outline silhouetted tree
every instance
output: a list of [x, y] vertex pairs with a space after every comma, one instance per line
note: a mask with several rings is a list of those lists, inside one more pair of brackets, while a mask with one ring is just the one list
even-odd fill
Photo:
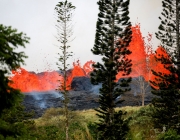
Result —
[[150, 81], [154, 89], [152, 93], [157, 96], [153, 99], [152, 103], [154, 107], [154, 113], [153, 115], [155, 127], [161, 128], [162, 130], [163, 126], [165, 126], [167, 130], [171, 128], [172, 129], [176, 129], [180, 134], [180, 123], [179, 125], [180, 120], [179, 119], [180, 115], [179, 111], [180, 103], [180, 95], [179, 91], [180, 87], [180, 44], [180, 33], [179, 28], [180, 8], [180, 4], [179, 0], [163, 0], [162, 3], [163, 10], [161, 14], [162, 14], [162, 17], [159, 17], [161, 23], [159, 27], [159, 31], [156, 33], [156, 37], [161, 41], [161, 46], [159, 46], [163, 48], [160, 48], [162, 53], [156, 52], [156, 61], [160, 62], [164, 67], [164, 71], [152, 71], [155, 76], [156, 77], [154, 81]]
[[64, 2], [60, 2], [56, 5], [55, 9], [57, 16], [57, 22], [56, 26], [58, 34], [57, 40], [63, 45], [59, 47], [61, 51], [59, 54], [59, 60], [60, 64], [58, 64], [60, 71], [64, 72], [63, 73], [63, 81], [64, 82], [60, 81], [59, 91], [64, 95], [64, 99], [63, 101], [64, 105], [65, 119], [66, 139], [67, 140], [69, 139], [69, 116], [68, 105], [69, 101], [68, 94], [68, 90], [70, 85], [67, 84], [67, 72], [69, 64], [67, 62], [68, 58], [72, 56], [72, 52], [69, 51], [70, 45], [69, 47], [69, 42], [73, 40], [71, 40], [73, 32], [73, 27], [72, 22], [73, 12], [75, 8], [76, 7], [72, 5], [72, 3], [65, 0]]
[[18, 33], [16, 29], [12, 29], [12, 27], [8, 26], [8, 27], [1, 24], [0, 25], [0, 104], [1, 102], [0, 109], [0, 139], [6, 139], [8, 136], [8, 139], [13, 139], [18, 137], [20, 139], [28, 139], [31, 137], [28, 130], [30, 127], [34, 127], [34, 122], [30, 120], [28, 121], [32, 116], [32, 114], [26, 113], [24, 111], [24, 106], [22, 105], [23, 95], [18, 89], [15, 89], [10, 86], [12, 81], [10, 80], [9, 76], [11, 75], [11, 71], [15, 70], [20, 67], [21, 64], [24, 64], [24, 58], [28, 58], [27, 57], [24, 53], [25, 52], [17, 52], [16, 49], [20, 47], [24, 47], [25, 49], [25, 44], [29, 42], [29, 38], [23, 33], [22, 32]]
[[116, 112], [115, 108], [117, 104], [123, 101], [117, 99], [125, 92], [129, 90], [128, 85], [132, 78], [121, 79], [121, 81], [119, 84], [115, 82], [116, 80], [116, 75], [121, 71], [123, 76], [127, 76], [131, 71], [131, 61], [126, 56], [131, 53], [128, 48], [130, 42], [132, 37], [131, 36], [132, 33], [131, 28], [131, 24], [129, 21], [129, 12], [128, 8], [129, 4], [129, 0], [99, 0], [98, 4], [100, 11], [98, 15], [98, 19], [96, 27], [95, 44], [92, 50], [93, 54], [102, 56], [102, 63], [98, 62], [92, 66], [95, 68], [91, 74], [91, 80], [92, 84], [102, 83], [102, 88], [100, 89], [100, 93], [99, 100], [100, 106], [97, 110], [100, 121], [98, 124], [99, 138], [101, 140], [121, 140], [125, 139], [125, 136], [128, 130], [127, 121], [128, 120], [124, 120], [122, 116], [126, 113], [121, 111]]
[[11, 29], [13, 28], [5, 26], [1, 24], [0, 25], [0, 104], [1, 102], [0, 109], [0, 117], [2, 112], [5, 109], [10, 108], [15, 105], [19, 103], [20, 100], [21, 102], [22, 96], [22, 95], [19, 90], [15, 89], [10, 86], [11, 81], [12, 82], [8, 77], [11, 73], [12, 70], [15, 70], [20, 67], [20, 64], [24, 64], [24, 58], [27, 58], [27, 56], [25, 56], [24, 52], [16, 52], [16, 49], [21, 46], [24, 47], [26, 43], [29, 43], [29, 38], [23, 33], [18, 33], [16, 29]]
[[180, 66], [178, 62], [180, 61], [180, 30], [179, 32], [180, 21], [179, 16], [180, 18], [180, 5], [179, 0], [163, 0], [162, 2], [162, 6], [163, 10], [161, 14], [162, 14], [162, 17], [159, 17], [161, 23], [159, 26], [159, 30], [156, 34], [156, 36], [161, 42], [162, 47], [169, 53], [173, 60], [173, 64], [174, 62], [178, 67], [178, 69], [180, 69], [179, 66]]

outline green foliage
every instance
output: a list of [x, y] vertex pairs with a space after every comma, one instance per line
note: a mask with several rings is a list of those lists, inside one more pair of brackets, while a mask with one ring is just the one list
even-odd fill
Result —
[[88, 128], [90, 133], [94, 140], [95, 139], [96, 140], [98, 137], [97, 124], [95, 123], [89, 122], [88, 124]]
[[[65, 123], [65, 118], [63, 114], [63, 109], [61, 108], [56, 108], [58, 109], [52, 108], [54, 109], [48, 109], [43, 116], [35, 121], [37, 126], [36, 129], [37, 135], [38, 140], [51, 139], [54, 137], [54, 140], [58, 139], [65, 140], [66, 138], [66, 132], [64, 127]], [[88, 121], [84, 116], [80, 115], [81, 113], [80, 111], [74, 112], [69, 111], [70, 117], [72, 119], [69, 119], [69, 139], [74, 140], [92, 140], [92, 138], [87, 127], [86, 122], [87, 121]]]
[[20, 64], [24, 64], [24, 58], [27, 58], [27, 56], [25, 56], [24, 52], [21, 52], [17, 53], [16, 50], [19, 46], [25, 47], [25, 43], [29, 43], [29, 38], [23, 33], [18, 33], [16, 29], [12, 29], [10, 26], [8, 27], [1, 24], [0, 25], [0, 104], [1, 102], [0, 111], [0, 116], [3, 110], [4, 109], [9, 108], [15, 105], [22, 97], [22, 96], [19, 91], [9, 86], [10, 82], [11, 82], [8, 76], [12, 70], [14, 70], [21, 66], [20, 65]]
[[[10, 109], [4, 109], [2, 114], [0, 118], [0, 137], [3, 137], [5, 139], [16, 139], [23, 140], [31, 138], [35, 137], [33, 131], [35, 127], [34, 121], [33, 120], [29, 120], [32, 116], [34, 114], [30, 113], [26, 113], [24, 112], [24, 108], [21, 104], [21, 101], [19, 104], [15, 106]], [[32, 130], [32, 132], [30, 133], [28, 132]]]
[[60, 115], [63, 115], [64, 110], [60, 108], [50, 108], [48, 109], [47, 109], [45, 113], [44, 113], [42, 117], [45, 121], [50, 119], [54, 117], [56, 117]]
[[63, 139], [61, 140], [65, 139], [65, 135], [62, 134], [62, 133], [57, 126], [52, 125], [49, 125], [45, 126], [41, 126], [36, 128], [37, 130], [37, 134], [38, 134], [36, 138], [38, 138], [38, 140], [42, 140], [49, 139], [56, 140]]
[[[49, 108], [51, 109], [47, 109], [46, 111], [40, 119], [38, 119], [38, 123], [44, 126], [45, 125], [53, 125], [64, 128], [65, 123], [65, 119], [66, 117], [64, 115], [64, 109], [62, 108]], [[77, 115], [71, 111], [69, 109], [69, 123], [72, 123], [74, 119], [74, 117], [75, 119]]]
[[[37, 119], [35, 119], [35, 124], [34, 121], [23, 121], [25, 126], [23, 133], [25, 135], [19, 135], [17, 139], [13, 136], [8, 136], [4, 138], [4, 136], [0, 135], [0, 139], [11, 139], [14, 140], [16, 139], [21, 140], [42, 140], [51, 139], [56, 140], [60, 139], [61, 140], [65, 140], [66, 138], [65, 130], [63, 126], [64, 126], [64, 119], [65, 119], [62, 112], [64, 110], [61, 108], [51, 108], [53, 109], [48, 109], [43, 116]], [[141, 140], [145, 139], [149, 140], [153, 140], [157, 139], [157, 135], [163, 132], [161, 132], [161, 131], [153, 128], [153, 118], [151, 118], [151, 114], [153, 113], [153, 109], [152, 106], [146, 106], [142, 107], [128, 107], [116, 108], [115, 110], [117, 111], [122, 110], [128, 113], [122, 117], [127, 120], [130, 120], [128, 124], [128, 125], [130, 129], [127, 135], [126, 139], [129, 140]], [[94, 110], [84, 110], [82, 111], [72, 111], [71, 114], [71, 120], [69, 128], [69, 139], [74, 140], [97, 140], [99, 134], [97, 128], [98, 127], [96, 123], [93, 122], [99, 122], [97, 116], [95, 115], [96, 111]], [[21, 127], [20, 130], [21, 132]]]
[[30, 119], [30, 117], [31, 119], [34, 113], [33, 112], [27, 113], [24, 111], [24, 106], [20, 104], [22, 103], [20, 101], [19, 104], [18, 104], [10, 109], [7, 109], [3, 110], [3, 112], [1, 118], [2, 119], [7, 122], [12, 123], [20, 122], [26, 120]]
[[153, 113], [153, 107], [151, 106], [146, 106], [142, 107], [138, 110], [133, 112], [133, 113], [126, 117], [130, 117], [131, 118], [129, 124], [128, 123], [130, 130], [127, 136], [128, 139], [136, 140], [147, 139], [153, 139], [151, 140], [155, 139], [156, 135], [156, 131], [153, 127], [153, 118], [151, 117]]
[[33, 115], [24, 112], [24, 108], [21, 104], [22, 102], [23, 96], [20, 91], [11, 87], [10, 85], [12, 82], [8, 77], [11, 73], [11, 71], [15, 70], [20, 67], [20, 64], [24, 64], [24, 58], [28, 58], [25, 56], [24, 52], [18, 52], [15, 50], [19, 47], [25, 47], [25, 43], [29, 43], [29, 38], [23, 33], [18, 33], [16, 29], [12, 29], [9, 25], [9, 27], [0, 24], [0, 104], [1, 102], [0, 111], [0, 139], [11, 140], [17, 139], [22, 140], [32, 138], [31, 134], [29, 134], [28, 130], [33, 129], [34, 125], [33, 121], [29, 121], [26, 119], [28, 119]]
[[154, 123], [156, 128], [158, 128], [162, 129], [164, 125], [168, 129], [170, 128], [175, 129], [179, 129], [179, 108], [180, 106], [179, 101], [180, 97], [179, 88], [179, 83], [177, 75], [179, 75], [178, 69], [176, 69], [170, 60], [170, 56], [167, 57], [161, 56], [159, 60], [158, 58], [157, 61], [160, 61], [164, 66], [170, 73], [171, 74], [166, 74], [158, 72], [153, 71], [153, 73], [156, 77], [155, 81], [151, 81], [152, 85], [153, 85], [159, 88], [160, 89], [153, 89], [155, 90], [151, 92], [155, 95], [156, 95], [154, 99], [152, 101], [153, 106], [155, 107], [152, 116], [154, 119]]
[[29, 38], [25, 35], [27, 34], [22, 33], [18, 33], [16, 29], [12, 29], [9, 25], [9, 27], [3, 26], [5, 25], [0, 24], [0, 47], [1, 45], [0, 52], [0, 58], [1, 70], [7, 71], [16, 69], [16, 68], [20, 66], [21, 63], [24, 64], [24, 58], [27, 58], [27, 56], [25, 56], [24, 52], [18, 52], [20, 53], [15, 52], [15, 48], [16, 49], [20, 46], [25, 47], [25, 43], [29, 43]]
[[178, 99], [180, 98], [179, 92], [176, 90], [172, 88], [168, 88], [167, 90], [163, 90], [158, 93], [160, 94], [156, 94], [159, 92], [153, 91], [153, 94], [160, 96], [160, 98], [154, 98], [152, 102], [153, 106], [154, 104], [155, 109], [153, 111], [155, 112], [152, 115], [152, 116], [154, 119], [154, 123], [156, 128], [158, 128], [162, 129], [164, 125], [168, 130], [170, 128], [178, 130], [179, 128], [179, 116], [179, 103]]
[[9, 86], [10, 81], [11, 82], [7, 76], [6, 76], [8, 72], [9, 71], [4, 70], [0, 70], [0, 101], [2, 105], [0, 107], [0, 117], [1, 115], [3, 110], [7, 108], [10, 108], [18, 103], [22, 98], [23, 97], [19, 90], [17, 90]]
[[125, 114], [120, 110], [121, 111], [115, 112], [114, 116], [114, 120], [111, 124], [107, 126], [107, 124], [103, 123], [99, 123], [98, 126], [98, 130], [101, 130], [98, 135], [99, 139], [100, 140], [105, 140], [103, 139], [110, 140], [124, 140], [126, 139], [126, 135], [129, 130], [128, 124], [129, 120], [123, 120], [122, 116]]
[[158, 140], [179, 140], [180, 138], [180, 134], [179, 136], [175, 130], [169, 129], [167, 132], [159, 134], [158, 136]]
[[154, 107], [154, 112], [152, 116], [154, 119], [154, 123], [156, 128], [162, 129], [164, 125], [167, 129], [174, 129], [178, 131], [179, 134], [180, 132], [179, 120], [180, 116], [179, 114], [180, 102], [180, 95], [179, 91], [180, 79], [180, 67], [179, 63], [180, 57], [180, 51], [179, 20], [180, 9], [178, 5], [180, 1], [176, 0], [163, 0], [162, 2], [162, 6], [163, 10], [162, 13], [162, 17], [159, 17], [161, 24], [160, 24], [158, 33], [156, 33], [156, 36], [161, 42], [162, 47], [161, 50], [168, 53], [167, 56], [161, 54], [157, 54], [156, 57], [156, 61], [157, 61], [165, 66], [163, 67], [170, 73], [159, 72], [152, 70], [153, 75], [156, 77], [154, 81], [151, 81], [151, 84], [155, 87], [156, 87], [152, 93], [156, 95], [152, 102], [152, 103]]
[[[117, 111], [122, 110], [128, 114], [124, 115], [123, 114], [123, 119], [128, 120], [129, 131], [126, 137], [127, 140], [141, 140], [145, 139], [150, 140], [154, 140], [158, 137], [157, 136], [161, 131], [153, 127], [153, 118], [151, 118], [151, 114], [153, 113], [153, 106], [146, 106], [142, 107], [126, 107], [116, 108], [115, 110]], [[94, 110], [85, 110], [81, 111], [71, 111], [72, 117], [69, 128], [70, 128], [69, 133], [69, 138], [73, 140], [96, 140], [99, 138], [99, 134], [97, 129], [98, 118], [96, 115], [96, 111]], [[56, 136], [55, 140], [58, 139], [65, 140], [65, 135], [64, 122], [63, 120], [64, 118], [62, 114], [63, 109], [57, 108], [58, 109], [53, 108], [55, 109], [48, 109], [42, 117], [36, 120], [35, 119], [36, 129], [35, 127], [36, 134], [33, 135], [39, 140], [49, 139]], [[47, 128], [51, 128], [53, 130], [48, 130]], [[46, 134], [51, 133], [48, 135]], [[32, 133], [31, 130], [30, 133]]]
[[99, 9], [100, 11], [98, 15], [98, 20], [96, 26], [95, 44], [92, 50], [93, 54], [102, 56], [102, 63], [99, 62], [93, 65], [95, 69], [91, 74], [91, 80], [92, 84], [102, 83], [102, 87], [100, 90], [100, 94], [99, 99], [100, 107], [96, 111], [100, 114], [96, 114], [100, 117], [100, 123], [98, 123], [99, 139], [124, 139], [124, 135], [126, 134], [128, 129], [127, 126], [127, 122], [122, 119], [122, 115], [126, 114], [121, 111], [115, 112], [114, 108], [115, 108], [117, 104], [122, 102], [117, 99], [120, 95], [129, 90], [128, 85], [132, 78], [125, 79], [121, 79], [120, 84], [115, 82], [116, 76], [119, 72], [122, 72], [122, 75], [127, 76], [131, 71], [131, 60], [127, 59], [127, 55], [131, 54], [130, 50], [127, 49], [131, 40], [131, 35], [132, 33], [131, 28], [131, 24], [129, 21], [129, 15], [128, 17], [129, 12], [128, 8], [129, 4], [129, 0], [115, 0], [113, 1], [109, 0], [103, 1], [105, 0], [99, 0], [97, 4], [99, 5]]

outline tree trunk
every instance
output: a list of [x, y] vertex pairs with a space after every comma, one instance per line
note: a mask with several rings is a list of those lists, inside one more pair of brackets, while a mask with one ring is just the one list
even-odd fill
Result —
[[69, 134], [68, 136], [69, 132], [69, 125], [68, 112], [68, 108], [66, 103], [65, 110], [65, 120], [66, 118], [65, 122], [66, 136], [66, 140], [69, 140]]

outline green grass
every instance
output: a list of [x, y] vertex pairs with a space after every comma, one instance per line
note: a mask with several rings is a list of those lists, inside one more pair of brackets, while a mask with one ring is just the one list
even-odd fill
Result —
[[142, 107], [132, 113], [130, 117], [131, 117], [131, 121], [129, 123], [130, 130], [128, 136], [129, 139], [136, 140], [152, 140], [156, 139], [156, 131], [153, 127], [152, 120], [151, 116], [150, 118], [152, 112], [152, 108], [149, 106], [144, 106], [146, 107]]
[[[134, 107], [126, 106], [128, 107], [116, 108], [116, 111], [120, 110], [125, 111], [128, 113], [124, 116], [124, 120], [125, 119], [131, 118], [129, 124], [130, 130], [127, 136], [127, 140], [156, 140], [157, 132], [157, 130], [153, 128], [152, 119], [151, 117], [152, 109], [150, 106], [138, 107]], [[70, 112], [70, 128], [69, 130], [70, 134], [70, 138], [73, 140], [94, 140], [94, 138], [97, 134], [95, 130], [92, 130], [96, 128], [95, 127], [94, 122], [98, 122], [98, 118], [96, 115], [96, 111], [92, 109], [88, 110], [78, 111], [74, 111]], [[64, 123], [63, 110], [60, 108], [51, 108], [46, 111], [42, 117], [35, 120], [36, 127], [36, 131], [39, 135], [43, 135], [44, 136], [42, 139], [55, 139], [54, 140], [58, 139], [65, 140]], [[41, 140], [40, 138], [37, 140]]]

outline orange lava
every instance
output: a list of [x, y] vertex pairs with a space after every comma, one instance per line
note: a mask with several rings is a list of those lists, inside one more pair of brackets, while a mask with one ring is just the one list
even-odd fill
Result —
[[23, 92], [41, 91], [45, 91], [55, 89], [58, 87], [58, 80], [62, 80], [62, 77], [55, 71], [51, 72], [47, 72], [39, 73], [38, 74], [29, 72], [22, 68], [21, 68], [16, 71], [13, 71], [12, 74], [15, 75], [9, 78], [14, 82], [10, 85], [14, 88], [19, 89]]
[[96, 62], [93, 61], [91, 60], [89, 61], [88, 61], [84, 64], [83, 69], [84, 70], [86, 75], [89, 76], [91, 75], [89, 75], [93, 70], [94, 69], [92, 65]]
[[[21, 68], [16, 71], [12, 71], [13, 76], [9, 78], [14, 82], [10, 85], [14, 88], [19, 89], [23, 92], [42, 91], [54, 90], [57, 89], [61, 82], [62, 84], [63, 82], [63, 76], [62, 76], [57, 72], [56, 71], [50, 72], [45, 72], [39, 73], [37, 74], [33, 72], [29, 72], [22, 68]], [[89, 73], [93, 70], [92, 65], [94, 63], [93, 61], [89, 61], [84, 64], [83, 68], [81, 68], [79, 60], [78, 61], [73, 63], [73, 68], [69, 73], [68, 71], [67, 77], [66, 84], [68, 88], [66, 89], [70, 89], [70, 86], [72, 81], [74, 77], [88, 76], [89, 78]]]
[[70, 74], [68, 74], [67, 81], [66, 81], [69, 88], [67, 89], [71, 89], [70, 86], [72, 81], [74, 77], [77, 77], [86, 76], [86, 75], [85, 71], [81, 68], [79, 60], [75, 62], [73, 62], [73, 68]]
[[[161, 58], [162, 54], [165, 58], [169, 58], [168, 54], [167, 53], [163, 47], [158, 47], [156, 51], [156, 54], [151, 55], [150, 61], [150, 65], [151, 69], [157, 72], [161, 72], [163, 74], [170, 74], [170, 71], [163, 67], [165, 66], [160, 62], [155, 60], [155, 57], [160, 58]], [[159, 78], [155, 76], [156, 75], [151, 74], [151, 78], [150, 79], [151, 81], [155, 81], [155, 78]], [[159, 87], [153, 87], [157, 89]]]
[[[154, 57], [155, 55], [158, 57], [159, 54], [163, 54], [163, 55], [167, 56], [167, 53], [160, 47], [156, 50], [157, 54], [153, 54], [152, 51], [152, 45], [146, 44], [140, 30], [140, 26], [139, 24], [132, 27], [132, 40], [129, 46], [129, 49], [133, 52], [127, 58], [132, 60], [132, 71], [130, 75], [128, 76], [134, 77], [143, 76], [147, 81], [150, 80], [154, 80], [155, 78], [156, 77], [152, 75], [151, 69], [161, 72], [168, 73], [168, 72], [163, 66], [163, 65], [156, 61]], [[14, 88], [19, 89], [23, 92], [42, 91], [52, 90], [57, 89], [60, 84], [59, 79], [62, 83], [64, 79], [63, 78], [57, 71], [37, 73], [29, 72], [22, 68], [18, 69], [20, 70], [14, 71], [12, 72], [13, 76], [9, 78], [14, 82], [10, 85]], [[68, 73], [66, 81], [66, 85], [70, 86], [72, 81], [74, 77], [85, 76], [89, 77], [90, 72], [94, 71], [93, 70], [92, 64], [96, 63], [91, 60], [92, 61], [88, 61], [83, 65], [85, 66], [81, 67], [79, 60], [78, 61], [73, 63], [73, 67]], [[119, 72], [116, 77], [117, 80], [121, 78], [123, 73]], [[150, 33], [148, 36], [147, 42], [151, 42], [152, 35]]]
[[81, 68], [79, 60], [75, 63], [74, 61], [73, 65], [72, 76], [72, 78], [80, 76], [86, 76], [85, 71]]
[[[138, 24], [136, 25], [134, 26], [136, 27], [132, 27], [132, 40], [129, 46], [129, 50], [132, 52], [127, 58], [131, 60], [132, 60], [132, 71], [130, 75], [127, 76], [136, 77], [141, 75], [144, 76], [146, 72], [146, 56], [144, 39], [143, 39], [140, 29], [140, 25]], [[116, 77], [117, 80], [121, 78], [122, 76], [122, 72], [119, 72]]]

